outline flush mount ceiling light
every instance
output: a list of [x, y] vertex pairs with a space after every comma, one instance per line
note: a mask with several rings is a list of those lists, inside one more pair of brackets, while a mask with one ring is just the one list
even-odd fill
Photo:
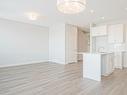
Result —
[[104, 18], [106, 17], [101, 17], [102, 20], [106, 19]]
[[57, 0], [57, 7], [60, 12], [67, 14], [75, 14], [83, 11], [84, 9], [85, 11], [86, 5], [86, 0]]
[[94, 10], [90, 10], [90, 13], [93, 14], [94, 12]]
[[31, 20], [37, 20], [39, 15], [39, 14], [32, 12], [31, 13], [27, 13], [28, 18]]

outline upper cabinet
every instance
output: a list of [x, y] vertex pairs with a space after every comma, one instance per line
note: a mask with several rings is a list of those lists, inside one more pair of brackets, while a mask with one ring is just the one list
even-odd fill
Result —
[[92, 27], [91, 30], [92, 34], [91, 32], [92, 36], [103, 36], [107, 35], [107, 25], [103, 25], [103, 26]]
[[124, 42], [124, 25], [122, 24], [117, 24], [115, 25], [109, 25], [108, 28], [108, 42], [111, 43], [120, 43]]

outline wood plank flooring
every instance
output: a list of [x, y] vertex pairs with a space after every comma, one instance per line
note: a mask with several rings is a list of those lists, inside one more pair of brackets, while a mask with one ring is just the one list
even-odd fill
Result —
[[91, 80], [82, 78], [82, 64], [81, 62], [79, 63], [64, 65], [63, 65], [52, 63], [41, 63], [28, 65], [11, 67], [4, 68], [0, 68], [0, 95], [127, 95], [127, 69], [121, 70], [117, 70], [111, 75], [107, 77], [103, 77], [102, 82], [98, 82]]

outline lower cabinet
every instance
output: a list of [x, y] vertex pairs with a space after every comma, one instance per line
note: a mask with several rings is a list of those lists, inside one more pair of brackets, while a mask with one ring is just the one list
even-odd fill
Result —
[[123, 52], [115, 52], [114, 57], [114, 61], [115, 65], [114, 63], [115, 67], [116, 68], [122, 69], [123, 67]]
[[114, 65], [113, 54], [111, 53], [112, 54], [108, 54], [102, 55], [101, 62], [102, 60], [101, 64], [102, 62], [101, 67], [102, 71], [101, 69], [101, 75], [106, 76], [110, 75], [113, 71], [114, 69]]

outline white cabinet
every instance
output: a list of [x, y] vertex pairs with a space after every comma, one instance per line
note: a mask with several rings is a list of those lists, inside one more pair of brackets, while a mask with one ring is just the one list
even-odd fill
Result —
[[83, 56], [83, 77], [85, 78], [92, 79], [97, 81], [101, 81], [101, 54], [97, 53], [84, 53]]
[[68, 25], [68, 24], [64, 27], [66, 28], [65, 31], [66, 29], [65, 35], [66, 33], [65, 42], [66, 40], [65, 44], [66, 43], [65, 47], [66, 53], [65, 52], [66, 56], [66, 63], [70, 63], [77, 62], [77, 34], [78, 30], [77, 32], [77, 27], [72, 25]]
[[122, 43], [124, 40], [124, 25], [122, 24], [117, 24], [115, 25], [109, 25], [108, 28], [108, 42], [111, 43]]
[[113, 72], [114, 69], [113, 62], [114, 64], [113, 59], [113, 53], [84, 53], [83, 56], [83, 77], [86, 78], [92, 79], [97, 81], [101, 81], [101, 75], [107, 76]]
[[113, 53], [109, 54], [106, 54], [102, 55], [102, 60], [101, 58], [102, 63], [101, 67], [102, 69], [101, 73], [103, 76], [107, 76], [113, 72], [114, 68], [114, 62], [113, 57]]
[[122, 69], [123, 67], [123, 52], [115, 52], [114, 56], [115, 54], [114, 58], [115, 66], [115, 68], [119, 68]]
[[49, 37], [49, 60], [52, 62], [63, 64], [69, 64], [67, 63], [77, 62], [77, 27], [72, 25], [64, 24], [57, 24], [53, 25], [51, 28], [50, 26]]
[[92, 34], [91, 32], [92, 36], [102, 36], [107, 35], [107, 26], [105, 25], [101, 26], [93, 27], [91, 29]]

